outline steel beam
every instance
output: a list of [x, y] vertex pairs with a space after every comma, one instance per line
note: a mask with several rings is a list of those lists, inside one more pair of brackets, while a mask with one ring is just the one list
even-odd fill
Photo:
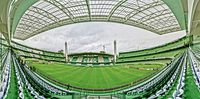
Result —
[[117, 9], [119, 7], [128, 0], [122, 0], [116, 4], [117, 5], [112, 8], [114, 9], [111, 9], [111, 10], [108, 17], [108, 21], [109, 21], [113, 14]]

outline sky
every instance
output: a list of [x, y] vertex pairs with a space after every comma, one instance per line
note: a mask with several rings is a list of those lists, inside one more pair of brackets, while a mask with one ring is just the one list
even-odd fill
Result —
[[64, 43], [67, 42], [68, 44], [68, 51], [69, 53], [90, 52], [98, 52], [102, 50], [103, 50], [103, 45], [105, 45], [105, 51], [108, 53], [113, 54], [113, 43], [115, 39], [117, 42], [117, 48], [118, 52], [124, 52], [149, 48], [164, 44], [178, 39], [179, 38], [183, 37], [185, 34], [186, 36], [185, 31], [176, 32], [163, 35], [159, 35], [143, 29], [127, 25], [115, 23], [99, 22], [87, 22], [85, 23], [81, 23], [64, 26], [54, 29], [47, 31], [32, 37], [24, 41], [16, 40], [14, 40], [18, 42], [27, 45], [31, 47], [37, 48], [50, 51], [55, 51], [57, 52], [59, 50], [64, 49]]

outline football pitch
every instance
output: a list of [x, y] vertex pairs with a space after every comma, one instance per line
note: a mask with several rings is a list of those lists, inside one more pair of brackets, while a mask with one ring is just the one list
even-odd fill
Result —
[[47, 77], [61, 83], [81, 88], [96, 89], [106, 89], [113, 88], [140, 81], [145, 78], [151, 76], [156, 73], [162, 68], [164, 67], [163, 65], [159, 64], [125, 64], [109, 66], [95, 66], [91, 67], [85, 66], [81, 66], [65, 64], [55, 63], [47, 63], [29, 62], [28, 65], [36, 68], [36, 72], [45, 77]]

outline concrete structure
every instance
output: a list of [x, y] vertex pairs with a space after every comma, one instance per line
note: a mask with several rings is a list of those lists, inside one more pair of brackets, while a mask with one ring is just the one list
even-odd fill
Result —
[[112, 64], [114, 59], [114, 55], [110, 54], [103, 53], [89, 52], [85, 52], [83, 53], [78, 53], [68, 54], [69, 62], [69, 63], [81, 65], [110, 65]]
[[66, 62], [67, 64], [69, 60], [68, 57], [68, 45], [66, 41], [65, 44], [65, 48], [64, 53]]
[[[8, 43], [9, 51], [12, 45], [11, 41], [13, 38], [23, 40], [25, 40], [33, 36], [58, 27], [66, 25], [79, 23], [84, 22], [112, 22], [119, 23], [141, 28], [152, 32], [160, 35], [169, 33], [173, 33], [179, 31], [185, 31], [190, 38], [190, 42], [196, 41], [198, 45], [200, 41], [200, 0], [0, 0], [0, 32], [4, 37]], [[144, 96], [146, 96], [149, 89], [145, 91], [145, 88], [151, 88], [154, 90], [150, 94], [154, 93], [156, 94], [151, 96], [161, 96], [161, 92], [166, 91], [164, 88], [155, 92], [158, 88], [153, 85], [158, 85], [157, 81], [161, 78], [161, 85], [166, 85], [162, 82], [166, 79], [161, 77], [166, 77], [170, 75], [173, 76], [171, 72], [176, 70], [171, 66], [165, 71], [162, 72], [166, 74], [156, 76], [152, 81], [146, 83], [138, 86], [134, 90], [130, 91], [130, 88], [122, 91], [115, 92], [114, 94], [121, 93], [129, 95], [138, 93], [140, 98], [140, 94], [142, 97], [141, 91], [145, 92]], [[1, 82], [5, 84], [0, 85], [0, 94], [0, 99], [7, 95], [6, 93], [9, 85], [10, 80], [8, 74], [11, 75], [11, 64], [10, 60], [11, 56], [10, 50], [5, 66], [8, 68], [2, 77], [5, 77], [5, 81]], [[36, 96], [38, 99], [40, 94], [46, 92], [38, 92], [41, 90], [34, 90], [29, 82], [31, 81], [18, 80], [21, 77], [25, 78], [25, 75], [18, 75], [20, 77], [16, 77], [18, 81], [16, 84], [20, 89], [15, 91], [19, 93], [20, 98], [24, 98], [24, 93], [23, 88], [29, 87], [35, 98]], [[184, 86], [181, 86], [184, 81], [184, 74], [187, 64], [180, 62], [183, 66], [175, 65], [183, 68], [180, 73], [181, 77], [172, 77], [169, 81], [165, 81], [167, 86], [172, 83], [171, 81], [175, 81], [175, 78], [180, 78], [178, 85], [174, 91], [173, 96], [175, 98], [181, 98], [178, 96], [183, 96], [185, 95], [180, 95], [180, 91], [183, 92]], [[95, 57], [99, 57], [94, 63], [102, 62], [104, 56], [93, 52], [92, 54], [86, 53], [82, 54], [75, 54], [78, 56], [76, 60], [86, 65], [94, 62], [90, 61], [96, 59]], [[40, 85], [46, 90], [47, 89], [49, 93], [59, 93], [59, 95], [64, 94], [59, 92], [63, 92], [63, 88], [61, 91], [59, 88], [54, 90], [55, 86], [45, 86], [50, 83], [46, 83], [42, 80], [39, 80]], [[191, 57], [191, 64], [193, 68], [193, 72], [199, 73], [196, 58]], [[58, 56], [51, 53], [45, 52], [41, 56], [45, 58], [53, 59]], [[28, 52], [32, 53], [26, 56], [31, 56], [38, 57], [39, 53], [34, 49], [22, 52]], [[114, 43], [114, 59], [116, 60], [117, 53], [116, 40]], [[67, 43], [65, 49], [66, 53], [65, 54], [66, 62], [71, 56], [67, 52]], [[198, 76], [194, 76], [196, 80], [200, 81]], [[66, 94], [74, 94], [71, 90], [67, 90], [71, 93]], [[197, 47], [195, 54], [199, 52], [199, 50]], [[31, 71], [26, 73], [30, 73], [29, 76], [30, 78]], [[64, 61], [64, 57], [60, 56]], [[183, 55], [183, 57], [187, 57], [187, 55]], [[16, 66], [20, 68], [24, 66]], [[85, 58], [87, 61], [83, 62]], [[61, 60], [59, 58], [55, 60]], [[31, 78], [37, 78], [36, 76]], [[37, 54], [36, 56], [33, 52]], [[192, 57], [192, 53], [190, 53]], [[155, 90], [152, 88], [156, 88]]]
[[117, 44], [115, 39], [114, 41], [114, 62], [116, 62], [117, 56]]
[[[188, 33], [198, 31], [199, 26], [198, 25], [199, 13], [198, 15], [199, 9], [199, 0], [145, 0], [147, 1], [139, 0], [107, 0], [109, 1], [100, 0], [97, 2], [94, 0], [82, 0], [71, 2], [64, 0], [5, 0], [1, 0], [0, 5], [1, 9], [0, 10], [0, 31], [8, 41], [14, 38], [24, 40], [38, 34], [51, 29], [65, 25], [76, 23], [85, 22], [93, 22], [97, 21], [112, 22], [120, 23], [129, 25], [134, 26], [148, 30], [158, 34], [163, 34], [170, 33], [182, 30], [187, 30]], [[78, 9], [81, 8], [85, 8], [77, 11], [72, 9]], [[102, 13], [101, 9], [105, 9]], [[64, 4], [68, 2], [68, 5]]]

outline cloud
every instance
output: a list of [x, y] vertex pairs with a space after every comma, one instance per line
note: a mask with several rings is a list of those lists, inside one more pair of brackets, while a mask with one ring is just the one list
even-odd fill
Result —
[[107, 46], [106, 47], [106, 51], [109, 53], [113, 53], [113, 40], [117, 40], [118, 51], [122, 52], [123, 51], [129, 51], [147, 48], [164, 44], [167, 42], [170, 42], [179, 38], [185, 35], [185, 31], [163, 35], [158, 35], [154, 33], [138, 28], [131, 26], [119, 24], [102, 22], [90, 23], [86, 22], [88, 23], [82, 23], [65, 26], [50, 30], [46, 32], [42, 33], [24, 41], [22, 41], [16, 40], [19, 42], [32, 47], [51, 51], [57, 51], [64, 48], [64, 44], [67, 40], [68, 44], [70, 53], [83, 52], [98, 52], [102, 50], [103, 50], [103, 45]]

